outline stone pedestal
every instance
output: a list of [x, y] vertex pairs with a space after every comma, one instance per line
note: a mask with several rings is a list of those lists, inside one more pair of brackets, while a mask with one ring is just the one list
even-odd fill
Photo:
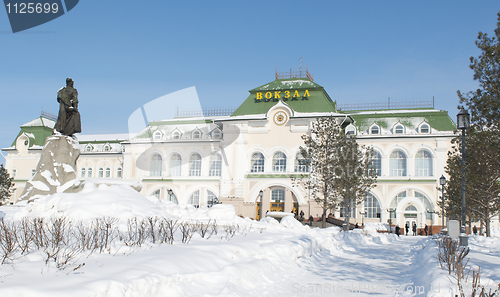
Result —
[[80, 182], [77, 177], [76, 162], [80, 154], [78, 147], [78, 141], [72, 137], [61, 135], [54, 135], [47, 138], [39, 162], [37, 166], [35, 175], [26, 183], [26, 186], [19, 200], [32, 200], [35, 195], [49, 195], [62, 192], [71, 193], [80, 191]]

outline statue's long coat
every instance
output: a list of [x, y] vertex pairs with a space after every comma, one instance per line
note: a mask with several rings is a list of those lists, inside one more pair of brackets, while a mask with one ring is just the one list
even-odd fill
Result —
[[64, 135], [71, 135], [81, 132], [81, 124], [80, 115], [78, 111], [78, 93], [76, 89], [72, 87], [64, 87], [58, 91], [57, 100], [60, 104], [60, 106], [57, 123], [54, 128], [59, 132]]

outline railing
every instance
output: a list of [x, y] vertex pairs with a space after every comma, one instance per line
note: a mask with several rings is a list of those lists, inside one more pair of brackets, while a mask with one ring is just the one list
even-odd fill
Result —
[[305, 77], [312, 81], [314, 81], [314, 79], [313, 75], [310, 74], [306, 65], [306, 70], [304, 71], [300, 69], [301, 70], [294, 70], [290, 69], [289, 71], [282, 72], [278, 72], [276, 68], [275, 75], [275, 79], [295, 78], [301, 78]]
[[235, 108], [219, 108], [205, 109], [199, 110], [201, 109], [187, 110], [179, 110], [177, 106], [175, 114], [175, 117], [193, 117], [214, 116], [220, 116], [231, 115], [237, 109]]
[[365, 110], [386, 109], [393, 109], [416, 108], [434, 108], [434, 100], [413, 101], [401, 102], [390, 102], [389, 98], [388, 102], [366, 103], [341, 104], [337, 104], [337, 108], [344, 111], [347, 110]]
[[54, 121], [57, 121], [57, 115], [47, 112], [43, 110], [41, 110], [41, 116], [44, 117], [45, 117]]

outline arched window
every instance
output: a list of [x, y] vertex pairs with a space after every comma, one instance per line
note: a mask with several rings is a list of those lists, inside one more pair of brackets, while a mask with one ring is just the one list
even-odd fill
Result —
[[380, 204], [378, 200], [375, 196], [370, 193], [369, 192], [366, 196], [364, 204], [364, 210], [366, 213], [366, 218], [381, 218], [381, 211]]
[[408, 205], [405, 209], [405, 211], [416, 212], [417, 212], [417, 208], [413, 205], [409, 204], [411, 205]]
[[105, 144], [103, 148], [104, 153], [105, 152], [109, 152], [111, 149], [110, 145], [109, 144]]
[[298, 152], [295, 159], [295, 172], [309, 172], [309, 167], [308, 160], [302, 156], [301, 152]]
[[217, 153], [217, 154], [212, 155], [210, 159], [210, 165], [209, 176], [221, 176], [221, 170], [222, 160], [221, 155]]
[[99, 168], [99, 170], [98, 174], [99, 178], [102, 178], [104, 174], [104, 169], [103, 168]]
[[377, 176], [381, 176], [382, 170], [382, 159], [381, 154], [377, 151], [374, 150], [373, 153], [373, 157], [371, 165], [371, 168], [376, 171]]
[[188, 200], [188, 204], [190, 204], [197, 208], [199, 207], [199, 201], [200, 191], [198, 190], [192, 194]]
[[109, 167], [107, 169], [106, 167], [105, 173], [105, 177], [109, 178], [110, 176], [111, 171]]
[[380, 134], [380, 130], [379, 126], [375, 125], [373, 125], [370, 130], [370, 134], [375, 135], [376, 135]]
[[399, 124], [395, 126], [394, 129], [394, 134], [404, 134], [404, 126], [400, 124]]
[[170, 159], [169, 170], [169, 175], [172, 176], [181, 176], [181, 167], [182, 159], [180, 155], [178, 154], [173, 154]]
[[157, 197], [155, 198], [160, 199], [160, 189], [156, 190], [156, 191], [152, 193], [152, 196]]
[[213, 205], [218, 203], [218, 199], [216, 195], [212, 192], [208, 190], [207, 191], [207, 206], [209, 207], [213, 206]]
[[276, 202], [281, 203], [279, 202], [284, 202], [285, 198], [285, 190], [283, 189], [275, 189], [271, 191], [271, 202]]
[[162, 174], [162, 158], [160, 154], [155, 154], [151, 157], [150, 168], [150, 176], [161, 176]]
[[406, 155], [403, 151], [399, 150], [398, 150], [391, 152], [390, 159], [390, 176], [405, 176], [407, 175], [406, 170], [407, 167], [406, 162]]
[[212, 133], [212, 138], [215, 139], [221, 139], [222, 137], [222, 132], [217, 128], [213, 130]]
[[191, 155], [189, 163], [190, 165], [189, 172], [189, 176], [201, 176], [201, 157], [198, 153], [194, 153], [196, 154]]
[[117, 169], [117, 176], [116, 174], [117, 178], [122, 178], [122, 169], [123, 168], [119, 167]]
[[83, 179], [86, 175], [86, 169], [85, 168], [81, 168], [81, 176]]
[[415, 157], [415, 175], [418, 176], [431, 176], [433, 175], [432, 168], [432, 157], [431, 153], [425, 150], [421, 150], [419, 151], [418, 151]]
[[199, 130], [195, 130], [192, 135], [193, 139], [197, 139], [201, 138], [201, 132]]
[[345, 130], [345, 134], [348, 135], [352, 135], [356, 134], [356, 128], [353, 124], [349, 124], [346, 128]]
[[93, 150], [93, 146], [91, 144], [87, 144], [85, 148], [86, 153], [87, 152], [91, 152]]
[[92, 169], [90, 166], [87, 170], [87, 177], [91, 178], [92, 176]]
[[420, 127], [420, 131], [418, 132], [423, 133], [427, 134], [430, 133], [430, 126], [427, 124], [422, 124]]
[[[390, 205], [390, 208], [395, 210], [402, 199], [403, 201], [404, 197], [405, 199], [407, 195], [406, 191], [402, 191], [404, 192], [400, 192], [392, 201]], [[392, 218], [396, 218], [396, 214], [395, 212], [391, 212], [390, 215]]]
[[432, 211], [434, 210], [433, 206], [429, 199], [428, 200], [427, 196], [420, 192], [416, 191], [415, 192], [415, 198], [419, 199], [424, 205], [426, 212], [426, 219], [432, 219], [432, 213], [427, 212], [427, 210]]
[[252, 155], [251, 162], [251, 172], [264, 172], [264, 157], [262, 153], [255, 153]]
[[172, 134], [172, 139], [180, 139], [181, 134], [180, 133], [179, 131], [174, 131]]
[[273, 166], [272, 170], [275, 172], [286, 172], [286, 155], [282, 152], [276, 152], [273, 157]]
[[153, 134], [153, 140], [161, 140], [162, 136], [162, 133], [159, 131], [155, 131]]

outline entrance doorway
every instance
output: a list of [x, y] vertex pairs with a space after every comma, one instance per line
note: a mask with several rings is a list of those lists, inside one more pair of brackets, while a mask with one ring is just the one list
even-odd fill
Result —
[[[408, 230], [407, 232], [407, 235], [409, 235], [413, 236], [413, 226], [417, 224], [417, 218], [415, 217], [406, 217], [406, 213], [405, 216], [405, 231]], [[409, 226], [409, 228], [407, 229], [406, 230], [406, 226]]]

